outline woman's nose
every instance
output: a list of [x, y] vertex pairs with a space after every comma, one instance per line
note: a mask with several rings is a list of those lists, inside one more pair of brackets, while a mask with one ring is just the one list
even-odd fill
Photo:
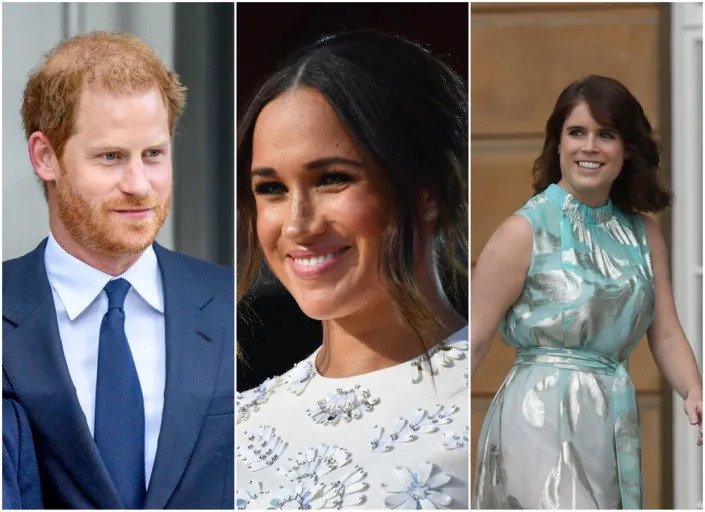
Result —
[[584, 139], [583, 147], [582, 150], [588, 152], [592, 152], [596, 151], [595, 138], [594, 139], [595, 136], [591, 134], [588, 134]]
[[288, 218], [284, 226], [285, 235], [293, 239], [300, 239], [320, 233], [323, 228], [323, 223], [317, 211], [315, 203], [305, 194], [295, 194], [292, 199], [290, 205]]

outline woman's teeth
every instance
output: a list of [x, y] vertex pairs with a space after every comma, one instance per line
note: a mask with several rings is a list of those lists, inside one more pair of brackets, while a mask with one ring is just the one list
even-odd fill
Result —
[[602, 166], [602, 164], [598, 162], [580, 161], [579, 161], [577, 166], [589, 169], [597, 169]]
[[315, 257], [305, 258], [294, 258], [295, 263], [299, 265], [306, 266], [312, 266], [323, 262], [332, 258], [341, 251], [336, 251], [328, 254]]

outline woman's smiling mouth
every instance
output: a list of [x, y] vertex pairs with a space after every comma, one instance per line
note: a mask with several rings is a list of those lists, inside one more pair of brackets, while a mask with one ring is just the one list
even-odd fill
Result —
[[605, 164], [598, 162], [592, 161], [588, 161], [582, 160], [584, 161], [578, 161], [577, 163], [578, 167], [583, 168], [581, 169], [596, 170], [600, 168]]
[[337, 264], [349, 250], [350, 246], [340, 248], [323, 252], [317, 251], [296, 251], [287, 255], [287, 260], [296, 276], [304, 279], [317, 277]]

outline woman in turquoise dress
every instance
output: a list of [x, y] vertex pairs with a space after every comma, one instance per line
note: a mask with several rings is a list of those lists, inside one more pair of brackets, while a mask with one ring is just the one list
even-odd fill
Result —
[[498, 228], [482, 251], [473, 274], [471, 305], [472, 374], [481, 362], [498, 327], [505, 342], [518, 349], [515, 362], [489, 408], [480, 434], [473, 498], [473, 508], [580, 508], [643, 508], [639, 421], [635, 390], [628, 373], [628, 357], [645, 333], [655, 360], [666, 379], [684, 399], [684, 409], [692, 424], [700, 425], [698, 444], [702, 444], [702, 383], [695, 359], [678, 320], [669, 279], [665, 244], [657, 224], [640, 212], [658, 212], [670, 205], [671, 195], [658, 183], [659, 156], [650, 125], [640, 105], [623, 85], [612, 79], [593, 75], [569, 85], [561, 94], [547, 123], [544, 149], [534, 166], [534, 197]]

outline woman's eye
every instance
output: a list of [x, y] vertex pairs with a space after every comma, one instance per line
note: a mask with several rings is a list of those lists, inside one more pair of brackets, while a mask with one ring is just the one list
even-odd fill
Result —
[[342, 173], [329, 172], [324, 174], [319, 177], [318, 184], [320, 186], [338, 186], [346, 184], [352, 181], [352, 177], [348, 174]]
[[573, 128], [575, 129], [570, 129], [568, 133], [571, 136], [581, 136], [583, 133], [584, 132], [580, 129]]
[[254, 191], [256, 195], [278, 195], [286, 193], [286, 189], [283, 184], [276, 182], [263, 182], [255, 185], [254, 187]]
[[600, 135], [600, 137], [605, 139], [612, 140], [616, 138], [616, 134], [612, 132], [601, 132]]

